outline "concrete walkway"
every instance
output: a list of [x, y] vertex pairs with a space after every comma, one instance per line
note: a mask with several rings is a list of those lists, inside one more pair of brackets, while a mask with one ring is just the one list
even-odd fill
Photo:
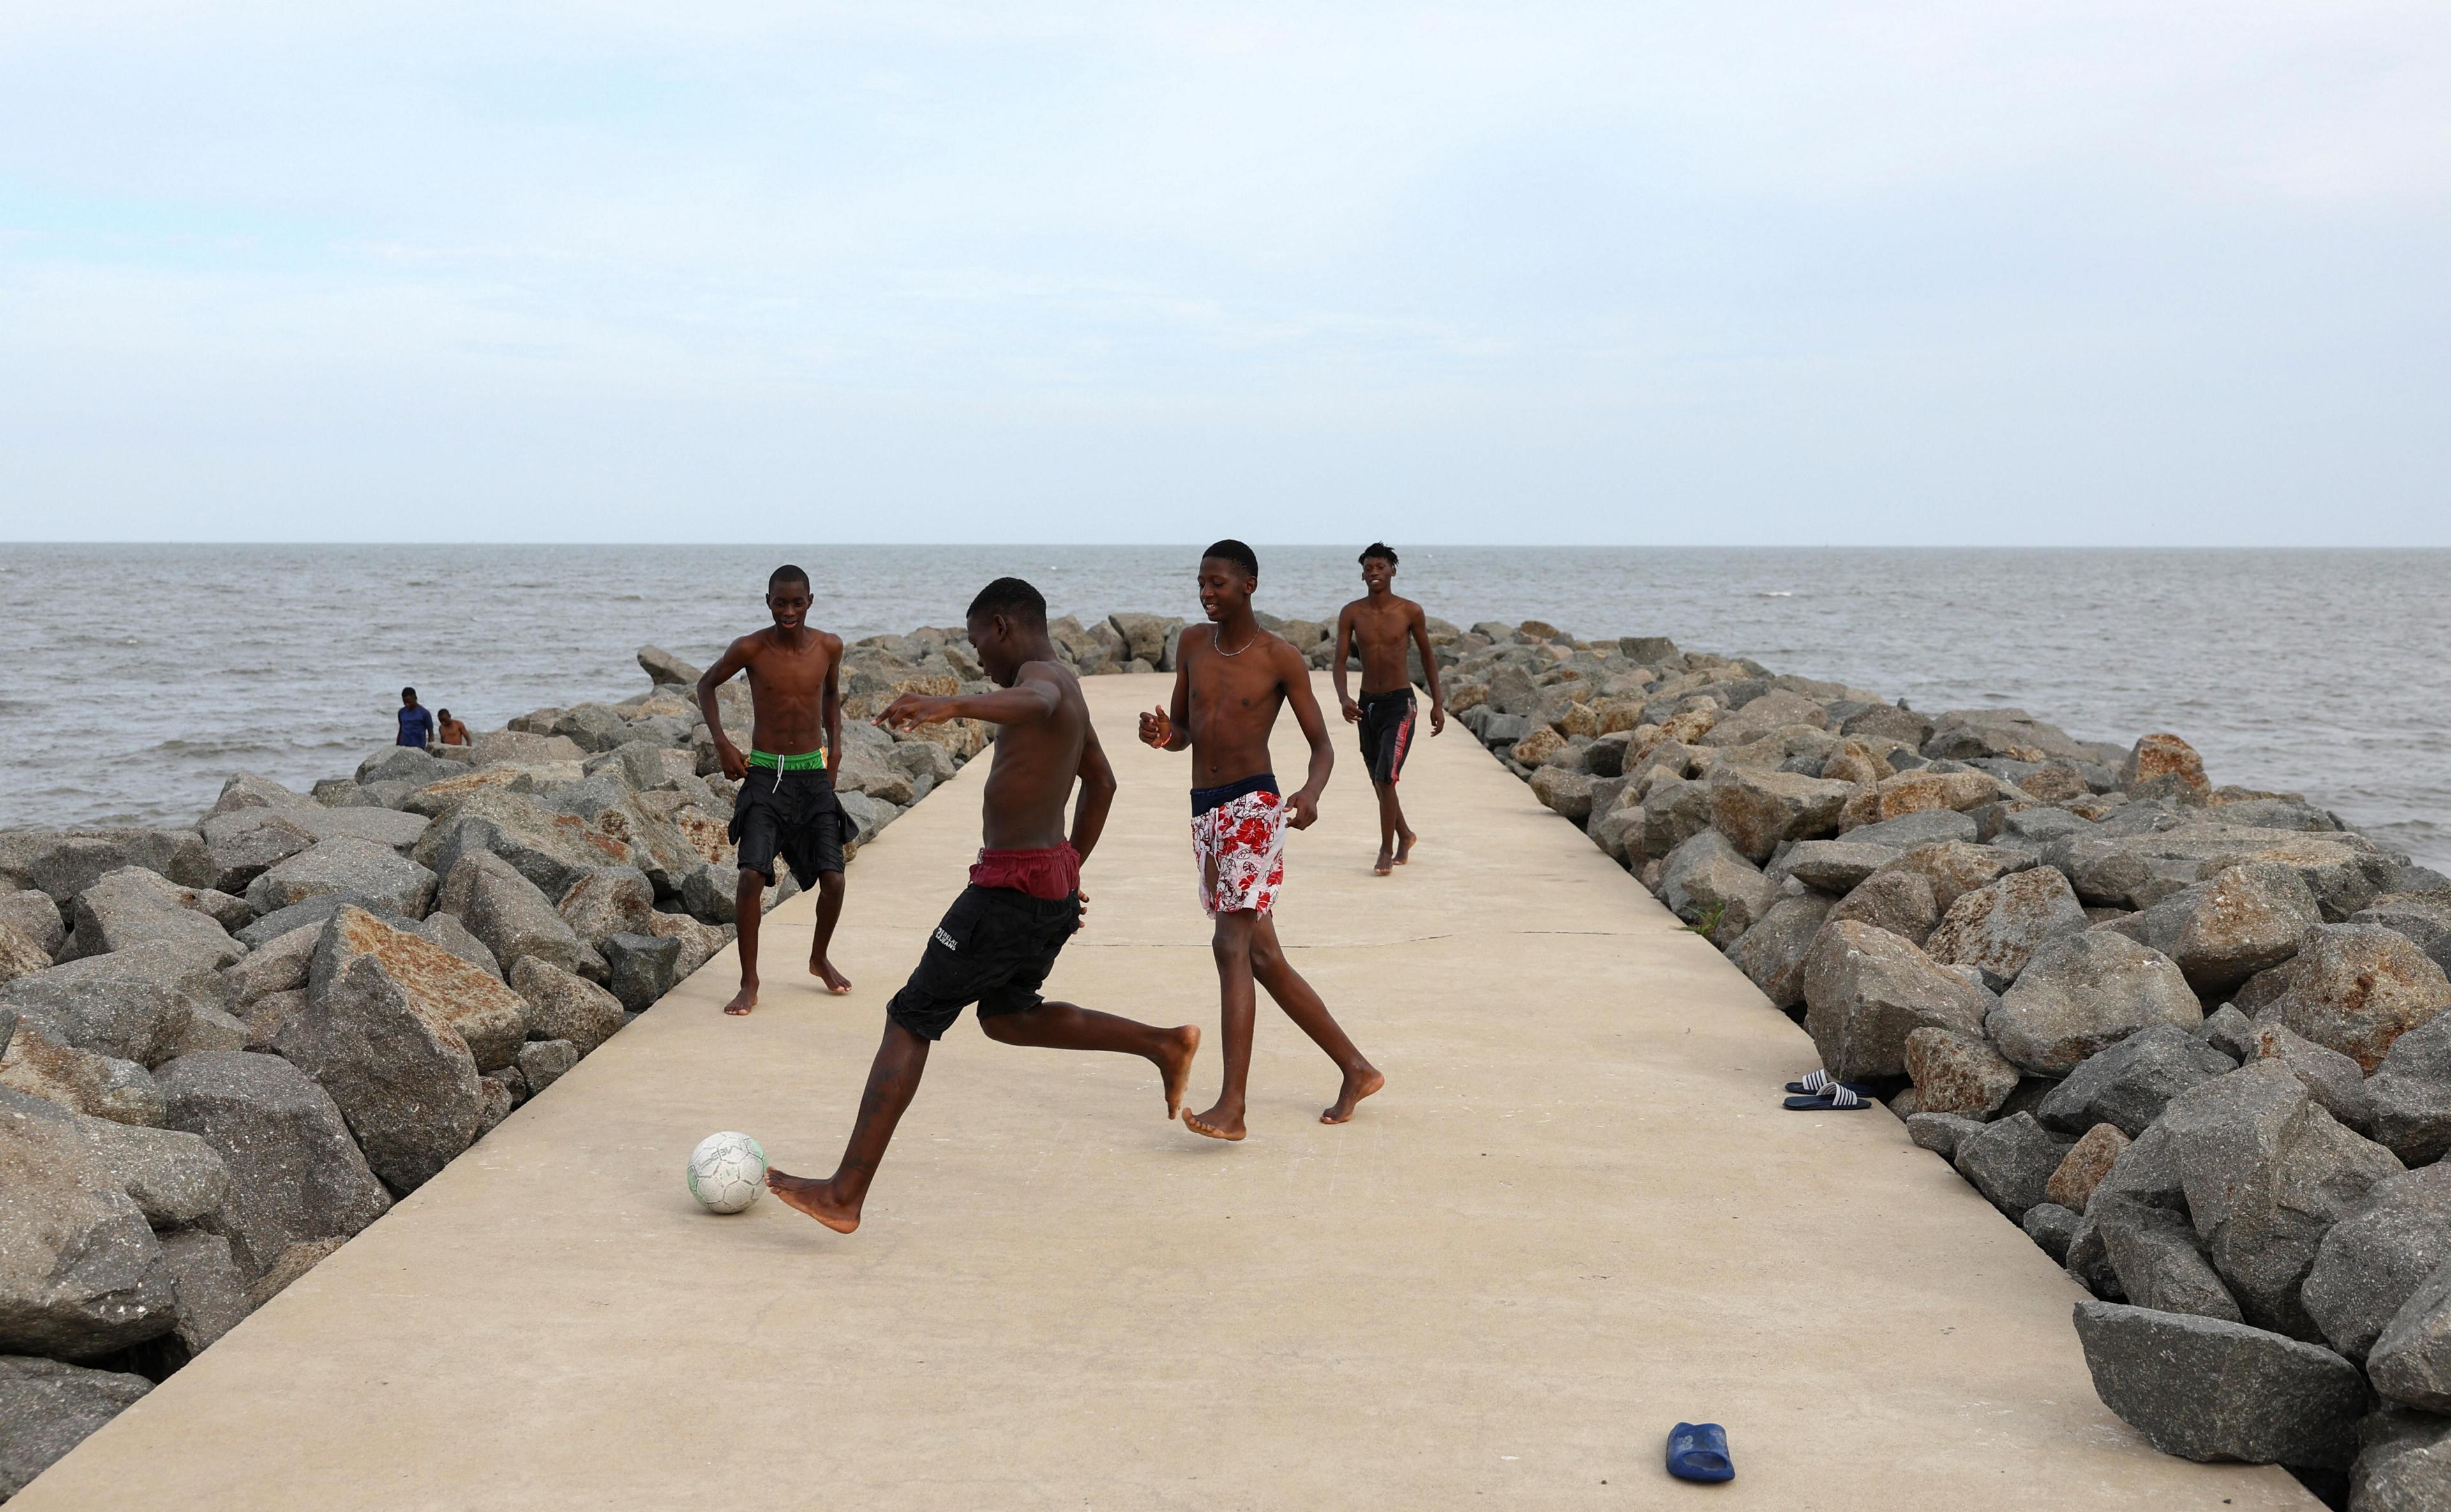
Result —
[[[846, 1001], [800, 986], [809, 907], [795, 899], [769, 931], [767, 1004], [746, 1023], [719, 1016], [733, 964], [723, 956], [398, 1208], [21, 1494], [16, 1508], [889, 1508], [1805, 1507], [2304, 1508], [2315, 1504], [2280, 1470], [2201, 1466], [2156, 1455], [2094, 1400], [2068, 1318], [2078, 1288], [1887, 1113], [1787, 1114], [1777, 1087], [1814, 1064], [1806, 1036], [1458, 729], [1418, 742], [1403, 792], [1425, 841], [1413, 867], [1371, 877], [1376, 821], [1343, 726], [1324, 820], [1293, 842], [1281, 932], [1388, 1083], [1350, 1127], [1319, 1127], [1333, 1071], [1264, 998], [1248, 1143], [1225, 1147], [1164, 1122], [1156, 1078], [1142, 1062], [1010, 1049], [961, 1024], [936, 1054], [855, 1236], [837, 1237], [769, 1200], [729, 1220], [697, 1210], [680, 1183], [685, 1155], [707, 1131], [745, 1129], [787, 1169], [824, 1173], [837, 1156], [891, 996], [971, 859], [984, 762], [887, 831], [854, 864], [839, 958], [859, 985]], [[1187, 758], [1146, 752], [1129, 731], [1167, 681], [1116, 677], [1088, 682], [1124, 789], [1088, 876], [1092, 926], [1066, 954], [1049, 989], [1084, 1004], [1210, 1030], [1193, 1092], [1214, 1096], [1215, 985], [1186, 849]], [[1662, 1435], [1680, 1417], [1728, 1424], [1740, 1477], [1727, 1487], [1684, 1487], [1661, 1471]], [[1290, 727], [1280, 733], [1280, 773], [1303, 770]]]

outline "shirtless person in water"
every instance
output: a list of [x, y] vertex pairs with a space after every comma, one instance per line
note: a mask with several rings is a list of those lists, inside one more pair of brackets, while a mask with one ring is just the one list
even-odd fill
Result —
[[[815, 885], [818, 894], [810, 970], [836, 996], [850, 992], [853, 983], [831, 964], [827, 954], [844, 897], [844, 840], [851, 824], [834, 795], [829, 762], [840, 749], [839, 638], [806, 626], [813, 593], [806, 573], [787, 564], [772, 574], [766, 598], [774, 626], [736, 639], [696, 683], [697, 699], [725, 776], [740, 784], [729, 834], [736, 848], [737, 879], [735, 903], [741, 986], [723, 1011], [745, 1016], [758, 998], [758, 941], [764, 888], [776, 884], [778, 854], [803, 889]], [[748, 672], [754, 716], [752, 751], [744, 757], [724, 732], [715, 691], [744, 668]]]
[[[1430, 696], [1432, 735], [1443, 734], [1443, 701], [1436, 661], [1421, 606], [1391, 592], [1398, 559], [1394, 549], [1375, 541], [1359, 558], [1366, 596], [1343, 606], [1338, 620], [1331, 674], [1345, 721], [1360, 725], [1361, 746], [1379, 805], [1382, 843], [1373, 873], [1387, 875], [1394, 866], [1406, 864], [1418, 836], [1406, 825], [1396, 791], [1412, 736], [1417, 714], [1406, 653], [1418, 650]], [[1363, 663], [1363, 692], [1359, 703], [1347, 692], [1347, 658], [1357, 647]]]
[[[839, 1232], [857, 1227], [865, 1196], [902, 1113], [915, 1095], [931, 1046], [972, 1002], [983, 1032], [1004, 1044], [1136, 1054], [1159, 1069], [1168, 1118], [1178, 1111], [1201, 1033], [1193, 1025], [1167, 1030], [1043, 998], [1039, 992], [1084, 913], [1079, 873], [1101, 835], [1117, 787], [1074, 676], [1061, 664], [1047, 634], [1044, 599], [1028, 582], [1006, 577], [989, 584], [970, 605], [967, 632], [981, 664], [1000, 691], [957, 698], [902, 695], [876, 720], [900, 730], [968, 717], [1000, 725], [984, 796], [983, 847], [967, 887], [936, 927], [913, 973], [888, 1006], [888, 1021], [846, 1149], [834, 1175], [820, 1181], [770, 1169], [766, 1183], [781, 1200]], [[1081, 793], [1067, 834], [1065, 806], [1077, 779]]]
[[[1177, 676], [1170, 707], [1141, 716], [1140, 738], [1156, 749], [1193, 751], [1192, 826], [1200, 901], [1215, 925], [1211, 945], [1220, 975], [1225, 1064], [1221, 1099], [1206, 1112], [1183, 1114], [1186, 1127], [1214, 1139], [1245, 1138], [1245, 1093], [1255, 1019], [1255, 980], [1338, 1066], [1343, 1077], [1338, 1097], [1320, 1116], [1324, 1124], [1347, 1122], [1359, 1102], [1382, 1087], [1384, 1078], [1356, 1049], [1308, 983], [1290, 966], [1276, 936], [1272, 910], [1284, 874], [1284, 828], [1305, 829], [1316, 819], [1319, 795], [1333, 768], [1333, 753], [1303, 658], [1289, 643], [1259, 627], [1249, 601], [1257, 582], [1256, 556], [1247, 545], [1231, 539], [1212, 544], [1200, 564], [1197, 587], [1209, 625], [1186, 628], [1176, 647]], [[1268, 739], [1280, 709], [1289, 703], [1310, 748], [1307, 782], [1295, 794], [1282, 798], [1270, 768]]]

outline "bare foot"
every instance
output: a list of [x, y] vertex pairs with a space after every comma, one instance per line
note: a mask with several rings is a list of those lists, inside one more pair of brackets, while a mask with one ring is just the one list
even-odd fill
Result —
[[1401, 842], [1394, 859], [1396, 865], [1404, 865], [1409, 863], [1410, 854], [1420, 838], [1417, 834], [1407, 831], [1402, 833]]
[[1189, 1070], [1201, 1040], [1201, 1031], [1195, 1026], [1186, 1025], [1171, 1031], [1171, 1045], [1156, 1059], [1161, 1070], [1168, 1120], [1175, 1118], [1180, 1110]]
[[1232, 1142], [1244, 1140], [1247, 1131], [1242, 1115], [1238, 1112], [1229, 1117], [1221, 1112], [1223, 1103], [1201, 1115], [1185, 1110], [1181, 1116], [1186, 1127], [1195, 1132], [1210, 1138]]
[[1374, 863], [1372, 874], [1383, 876], [1390, 874], [1395, 864], [1389, 851], [1382, 847]]
[[833, 995], [847, 995], [852, 990], [853, 985], [850, 979], [831, 965], [830, 959], [818, 958], [811, 962], [811, 973], [822, 979], [828, 992]]
[[1342, 1124], [1351, 1118], [1359, 1102], [1382, 1089], [1384, 1084], [1383, 1074], [1365, 1063], [1345, 1074], [1338, 1100], [1322, 1113], [1321, 1122], [1331, 1125]]
[[732, 1000], [725, 1005], [723, 1011], [727, 1014], [736, 1016], [747, 1016], [757, 1003], [758, 983], [753, 979], [744, 982]]
[[780, 1201], [837, 1232], [850, 1233], [859, 1226], [860, 1214], [858, 1207], [842, 1205], [833, 1195], [831, 1183], [794, 1176], [770, 1168], [766, 1178], [766, 1186]]

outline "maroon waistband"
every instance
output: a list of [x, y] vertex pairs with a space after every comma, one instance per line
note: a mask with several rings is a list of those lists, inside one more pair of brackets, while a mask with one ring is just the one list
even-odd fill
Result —
[[982, 850], [970, 874], [970, 881], [977, 886], [1016, 890], [1042, 900], [1062, 901], [1078, 891], [1081, 861], [1069, 841], [1047, 848], [1025, 850]]

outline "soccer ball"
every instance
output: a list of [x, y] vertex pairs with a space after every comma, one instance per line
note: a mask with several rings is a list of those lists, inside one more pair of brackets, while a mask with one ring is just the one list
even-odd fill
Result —
[[687, 1166], [687, 1186], [692, 1195], [713, 1213], [735, 1214], [752, 1206], [763, 1192], [767, 1163], [764, 1151], [755, 1140], [741, 1131], [723, 1131], [709, 1136], [696, 1148]]

